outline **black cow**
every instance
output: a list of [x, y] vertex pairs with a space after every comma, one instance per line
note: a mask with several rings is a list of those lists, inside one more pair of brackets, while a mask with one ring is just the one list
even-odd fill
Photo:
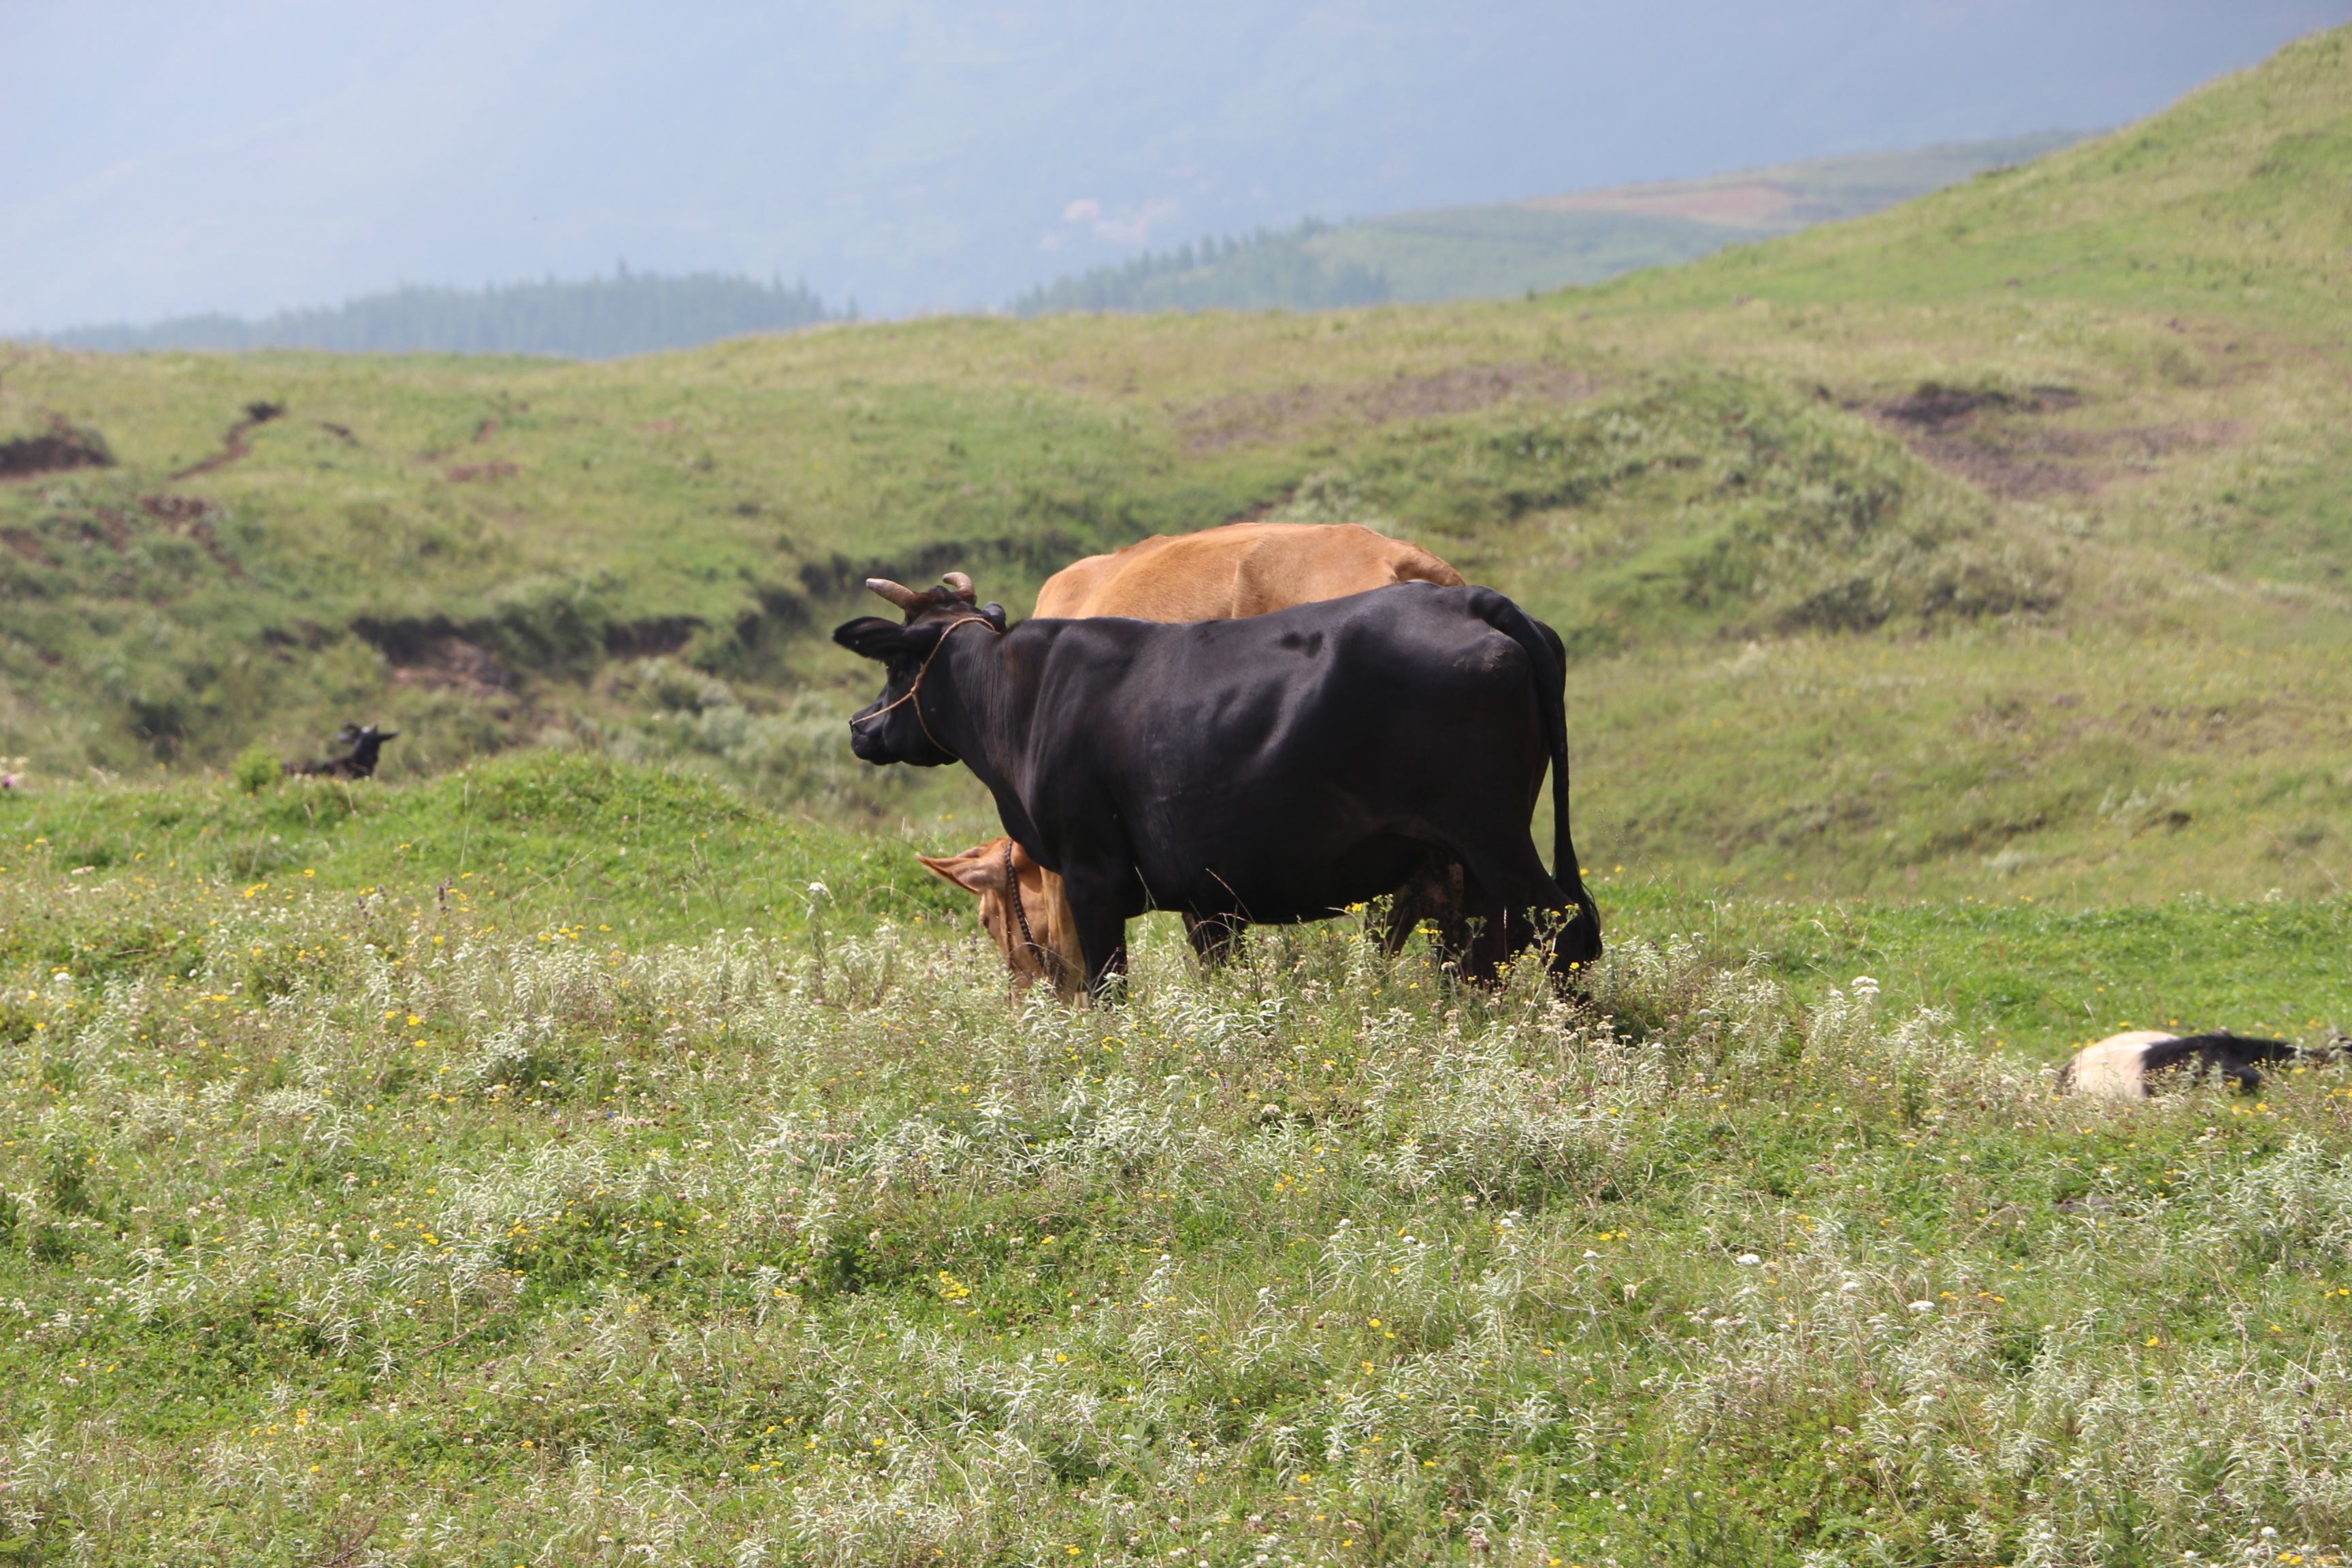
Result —
[[[1465, 868], [1465, 913], [1481, 924], [1464, 958], [1469, 973], [1488, 979], [1549, 921], [1562, 921], [1552, 962], [1564, 972], [1601, 954], [1599, 915], [1581, 883], [1570, 831], [1562, 653], [1557, 637], [1492, 589], [1408, 584], [1245, 619], [1170, 625], [1119, 618], [1033, 619], [1007, 632], [1001, 606], [977, 607], [968, 579], [921, 595], [877, 578], [867, 585], [908, 613], [904, 624], [862, 616], [835, 629], [835, 642], [887, 668], [885, 692], [852, 720], [854, 752], [869, 763], [968, 764], [994, 795], [1006, 831], [1038, 862], [1062, 876], [1091, 986], [1097, 991], [1126, 964], [1124, 921], [1150, 909], [1171, 910], [1226, 924], [1317, 921], [1397, 889], [1437, 848]], [[1555, 770], [1556, 872], [1546, 873], [1528, 826], [1548, 766]]]
[[373, 777], [383, 744], [398, 736], [399, 731], [380, 731], [376, 727], [345, 723], [339, 733], [339, 742], [351, 749], [344, 755], [325, 760], [281, 764], [282, 772], [289, 776], [320, 776], [342, 779], [360, 779]]

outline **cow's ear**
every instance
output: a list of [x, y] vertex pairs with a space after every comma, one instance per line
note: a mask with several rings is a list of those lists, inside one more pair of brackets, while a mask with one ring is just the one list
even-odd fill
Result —
[[935, 875], [976, 895], [1003, 891], [1002, 858], [981, 851], [968, 851], [953, 857], [935, 857], [918, 855], [918, 861]]
[[905, 653], [908, 646], [908, 626], [901, 623], [877, 616], [862, 616], [838, 626], [831, 636], [836, 644], [866, 658], [886, 662]]
[[1002, 605], [994, 601], [980, 607], [979, 613], [995, 631], [1001, 634], [1005, 631], [1007, 623], [1006, 614]]

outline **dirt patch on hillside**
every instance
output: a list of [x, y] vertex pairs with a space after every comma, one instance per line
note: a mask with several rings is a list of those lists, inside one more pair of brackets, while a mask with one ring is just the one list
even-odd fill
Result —
[[656, 616], [608, 626], [604, 637], [608, 653], [617, 658], [651, 658], [676, 654], [685, 648], [704, 625], [702, 617], [692, 616]]
[[101, 503], [82, 510], [61, 511], [44, 518], [34, 527], [0, 530], [0, 542], [28, 563], [53, 568], [80, 565], [100, 572], [111, 592], [146, 592], [155, 585], [152, 564], [126, 574], [121, 563], [102, 563], [98, 554], [124, 558], [142, 542], [161, 536], [183, 538], [202, 549], [226, 576], [243, 577], [242, 563], [225, 546], [216, 525], [226, 514], [218, 504], [198, 498], [163, 492], [139, 497], [135, 507]]
[[452, 691], [479, 699], [509, 695], [517, 685], [513, 673], [482, 646], [454, 633], [419, 638], [402, 647], [397, 653], [385, 649], [392, 664], [392, 684], [439, 691]]
[[2082, 405], [2082, 395], [2064, 387], [2037, 387], [2022, 393], [1925, 383], [1906, 396], [1868, 410], [1923, 458], [2000, 498], [2016, 500], [2086, 499], [2117, 479], [2154, 471], [2173, 454], [2210, 450], [2234, 440], [2238, 428], [2228, 421], [2195, 421], [2089, 431], [2050, 422], [2049, 417]]
[[2063, 386], [2039, 386], [2021, 394], [1996, 388], [1972, 388], [1931, 382], [1922, 383], [1909, 395], [1880, 406], [1876, 412], [1890, 422], [1930, 431], [1943, 431], [1969, 423], [1979, 413], [2013, 411], [2036, 414], [2068, 409], [2081, 405], [2081, 394]]
[[216, 523], [225, 514], [222, 507], [201, 498], [162, 492], [139, 498], [139, 504], [143, 511], [171, 531], [180, 532], [199, 545], [231, 575], [243, 576], [242, 564], [221, 545]]
[[141, 497], [138, 503], [147, 514], [160, 521], [174, 524], [208, 524], [220, 514], [220, 509], [214, 503], [201, 498], [164, 492]]
[[1748, 180], [1717, 182], [1672, 182], [1628, 186], [1532, 199], [1518, 204], [1530, 209], [1558, 212], [1599, 212], [1683, 218], [1738, 227], [1770, 227], [1785, 222], [1801, 197], [1798, 192], [1772, 181]]
[[73, 426], [61, 417], [56, 417], [46, 431], [0, 443], [0, 483], [83, 468], [111, 466], [115, 460], [106, 441], [97, 431]]
[[250, 452], [247, 438], [257, 426], [282, 417], [286, 412], [284, 405], [264, 400], [246, 405], [243, 418], [232, 424], [225, 433], [222, 451], [171, 475], [175, 481], [211, 472], [244, 458]]
[[2071, 433], [2060, 431], [1998, 433], [1979, 430], [1961, 434], [1916, 434], [1907, 442], [1925, 459], [2004, 500], [2044, 500], [2059, 497], [2085, 498], [2097, 490], [2107, 476], [2097, 465], [2084, 462], [2082, 442]]
[[222, 545], [215, 523], [225, 515], [223, 508], [205, 499], [166, 492], [139, 497], [139, 508], [168, 531], [181, 533], [205, 550], [211, 558], [231, 576], [243, 577], [242, 564]]
[[1281, 391], [1234, 395], [1178, 414], [1175, 421], [1189, 450], [1204, 453], [1239, 445], [1286, 440], [1331, 425], [1378, 426], [1412, 419], [1448, 416], [1511, 402], [1569, 403], [1591, 397], [1600, 389], [1593, 378], [1556, 365], [1517, 363], [1454, 369], [1419, 375], [1399, 374], [1384, 381], [1336, 384], [1304, 384]]
[[493, 481], [515, 477], [519, 472], [518, 465], [510, 461], [499, 460], [481, 463], [454, 465], [444, 471], [444, 479], [456, 483]]

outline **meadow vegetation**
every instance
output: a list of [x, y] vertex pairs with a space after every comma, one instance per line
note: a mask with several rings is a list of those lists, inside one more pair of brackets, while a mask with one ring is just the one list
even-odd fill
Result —
[[[16, 1561], [899, 1563], [2163, 1563], [2318, 1560], [2352, 1528], [2341, 1468], [2352, 1294], [2352, 1074], [2290, 1070], [2252, 1101], [2206, 1089], [2145, 1110], [2056, 1099], [2047, 1070], [1906, 997], [1905, 952], [2030, 1031], [2069, 1011], [2048, 994], [2102, 973], [2159, 1008], [2231, 1001], [2245, 963], [2342, 987], [2344, 906], [2188, 906], [2057, 927], [2014, 907], [1822, 932], [1810, 951], [1740, 952], [1760, 929], [1802, 950], [1796, 910], [1706, 911], [1602, 883], [1617, 940], [1587, 1007], [1564, 1005], [1531, 967], [1498, 995], [1458, 988], [1418, 950], [1390, 960], [1352, 923], [1260, 935], [1230, 969], [1202, 974], [1172, 928], [1150, 929], [1129, 999], [1111, 1010], [1008, 1001], [998, 962], [887, 855], [818, 840], [687, 777], [583, 759], [521, 759], [407, 789], [92, 790], [9, 825], [0, 1037], [0, 1363], [12, 1418], [0, 1447], [0, 1542]], [[2189, 936], [2207, 958], [2165, 977], [2147, 958]], [[256, 841], [289, 858], [224, 876]]]
[[532, 740], [702, 766], [769, 801], [888, 821], [979, 804], [950, 781], [907, 797], [845, 766], [829, 719], [860, 677], [821, 637], [871, 570], [917, 581], [959, 566], [1018, 612], [1045, 574], [1079, 553], [1242, 515], [1360, 516], [1408, 532], [1557, 623], [1579, 650], [1574, 715], [1594, 837], [1650, 870], [1757, 891], [2017, 891], [2102, 900], [2182, 880], [2230, 898], [2331, 893], [2344, 874], [2346, 571], [2352, 566], [2341, 204], [2305, 197], [2344, 175], [2345, 36], [2323, 34], [2147, 122], [1875, 216], [1534, 302], [1286, 314], [929, 321], [816, 331], [617, 363], [283, 353], [103, 356], [20, 347], [0, 369], [0, 441], [68, 424], [99, 432], [116, 460], [0, 483], [0, 754], [31, 758], [35, 776], [219, 767], [251, 743], [298, 755], [355, 716], [402, 727], [387, 776], [429, 773]]
[[[0, 482], [0, 1562], [401, 1563], [2129, 1564], [2337, 1561], [2352, 1535], [2346, 1353], [2352, 1320], [2352, 1076], [2339, 1064], [2126, 1108], [2055, 1098], [2051, 1066], [2115, 1027], [2229, 1026], [2318, 1044], [2349, 1021], [2352, 548], [2342, 205], [2309, 197], [2352, 171], [2343, 32], [2316, 37], [2152, 122], [1875, 217], [1537, 302], [1285, 316], [940, 321], [814, 331], [621, 363], [15, 352], [0, 369], [0, 443], [94, 429], [108, 458]], [[870, 570], [913, 581], [959, 567], [1014, 609], [1073, 554], [1244, 514], [1381, 521], [1519, 597], [1568, 638], [1578, 834], [1613, 949], [1579, 1005], [1523, 973], [1496, 994], [1462, 990], [1417, 947], [1387, 958], [1354, 922], [1254, 934], [1232, 966], [1202, 974], [1167, 921], [1144, 921], [1130, 994], [1105, 1009], [1012, 997], [965, 905], [911, 860], [997, 831], [968, 780], [858, 768], [840, 742], [871, 678], [822, 639]], [[276, 778], [348, 718], [403, 731], [371, 784]]]

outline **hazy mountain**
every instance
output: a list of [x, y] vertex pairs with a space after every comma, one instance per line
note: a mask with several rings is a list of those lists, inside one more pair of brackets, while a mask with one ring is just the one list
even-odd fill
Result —
[[[1336, 226], [1310, 219], [1290, 229], [1202, 239], [1059, 279], [1022, 294], [1010, 307], [1021, 315], [1072, 310], [1322, 309], [1385, 302], [1502, 296], [1603, 279], [1640, 268], [1689, 259], [1741, 241], [1877, 210], [1983, 171], [2026, 161], [2074, 139], [2054, 134], [1804, 163], [1702, 180], [1609, 188], [1508, 203], [1407, 213]], [[671, 278], [623, 268], [612, 277], [466, 289], [411, 286], [321, 309], [283, 311], [256, 321], [218, 313], [70, 330], [52, 336], [66, 346], [110, 351], [307, 347], [345, 352], [503, 353], [607, 358], [831, 321], [836, 314], [808, 289], [708, 273]]]
[[529, 283], [472, 290], [413, 287], [361, 298], [334, 308], [280, 312], [256, 321], [221, 314], [175, 318], [147, 326], [103, 326], [55, 334], [67, 346], [103, 350], [311, 348], [347, 352], [499, 353], [603, 358], [703, 343], [751, 332], [780, 331], [835, 319], [823, 301], [804, 288], [708, 274], [674, 278], [633, 273], [624, 267], [612, 279]]
[[1312, 247], [1333, 230], [1312, 218], [1287, 231], [1260, 230], [1248, 237], [1212, 237], [1169, 250], [1147, 252], [1120, 264], [1100, 266], [1038, 287], [1014, 300], [1009, 308], [1018, 315], [1107, 310], [1324, 309], [1381, 303], [1394, 297], [1387, 273], [1377, 264], [1326, 262]]
[[0, 330], [25, 331], [212, 311], [256, 315], [393, 289], [635, 268], [805, 279], [817, 293], [881, 311], [992, 305], [1038, 282], [1185, 237], [1464, 204], [2134, 117], [2298, 34], [2352, 15], [2352, 0], [1944, 1], [1929, 7], [1836, 0], [1766, 10], [1720, 0], [1634, 8], [1592, 1], [1205, 0], [1186, 6], [1045, 0], [982, 9], [915, 0], [656, 9], [604, 0], [434, 0], [373, 9], [248, 0], [176, 9], [104, 0], [89, 5], [11, 7], [0, 87]]
[[1310, 221], [1295, 229], [1187, 245], [1086, 270], [1030, 290], [1012, 302], [1017, 314], [1111, 310], [1318, 308], [1387, 301], [1500, 297], [1601, 280], [1643, 268], [1688, 260], [1737, 243], [1874, 212], [1992, 169], [2021, 163], [2078, 140], [2072, 132], [2045, 134], [1802, 163], [1697, 180], [1622, 186], [1506, 203], [1410, 212], [1335, 226]]

